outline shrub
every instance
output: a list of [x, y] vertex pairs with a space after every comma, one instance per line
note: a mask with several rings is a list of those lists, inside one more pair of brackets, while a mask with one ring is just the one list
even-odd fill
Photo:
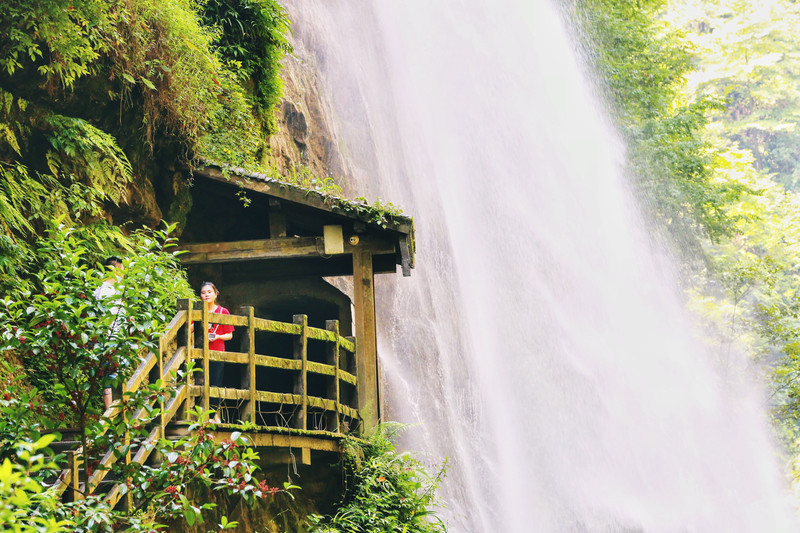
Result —
[[366, 442], [350, 438], [345, 441], [347, 451], [343, 457], [346, 483], [345, 494], [334, 515], [326, 517], [316, 515], [311, 517], [311, 533], [370, 533], [375, 531], [405, 533], [440, 533], [446, 531], [445, 525], [436, 515], [432, 508], [436, 505], [435, 491], [445, 471], [444, 466], [432, 476], [421, 463], [406, 453], [397, 453], [391, 440], [401, 426], [384, 424]]

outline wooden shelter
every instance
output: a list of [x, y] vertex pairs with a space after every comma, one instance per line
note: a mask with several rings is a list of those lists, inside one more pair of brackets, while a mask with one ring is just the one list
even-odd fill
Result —
[[[283, 182], [236, 168], [207, 165], [194, 172], [194, 183], [191, 189], [192, 205], [180, 241], [182, 263], [186, 266], [192, 286], [199, 286], [203, 280], [213, 281], [221, 290], [221, 303], [232, 310], [242, 307], [253, 307], [257, 316], [289, 323], [299, 314], [307, 315], [309, 326], [323, 328], [330, 319], [338, 320], [341, 335], [355, 335], [355, 359], [357, 407], [365, 427], [373, 427], [380, 418], [380, 402], [375, 315], [374, 274], [396, 273], [398, 265], [404, 276], [409, 276], [414, 264], [413, 219], [356, 202]], [[349, 297], [322, 278], [335, 276], [352, 277], [352, 317]]]
[[[219, 302], [233, 311], [230, 315], [213, 313], [189, 300], [178, 301], [179, 309], [158, 341], [158, 349], [149, 353], [122, 386], [123, 394], [136, 394], [145, 383], [159, 382], [173, 392], [170, 396], [148, 395], [145, 406], [129, 413], [124, 402], [117, 401], [103, 413], [107, 419], [122, 416], [147, 428], [148, 436], [121, 455], [111, 446], [91, 472], [78, 462], [85, 450], [66, 439], [61, 445], [70, 460], [54, 484], [55, 493], [73, 500], [99, 493], [110, 507], [133, 500], [123, 480], [106, 478], [115, 461], [143, 464], [160, 460], [153, 452], [159, 439], [178, 437], [189, 431], [201, 417], [213, 410], [223, 414], [231, 401], [234, 415], [214, 426], [208, 435], [219, 441], [240, 432], [239, 421], [249, 421], [245, 435], [266, 461], [294, 461], [294, 450], [300, 450], [301, 465], [312, 465], [312, 454], [338, 453], [345, 434], [374, 427], [381, 418], [375, 316], [374, 274], [396, 272], [398, 264], [406, 277], [415, 264], [412, 219], [233, 168], [209, 165], [194, 172], [191, 208], [179, 243], [192, 286], [199, 287], [204, 279], [213, 281], [227, 298]], [[210, 324], [233, 325], [236, 332], [223, 351], [211, 350], [207, 332]], [[210, 384], [210, 362], [222, 362], [232, 370], [229, 383]], [[324, 277], [352, 278], [352, 299]], [[193, 364], [193, 372], [183, 372]]]

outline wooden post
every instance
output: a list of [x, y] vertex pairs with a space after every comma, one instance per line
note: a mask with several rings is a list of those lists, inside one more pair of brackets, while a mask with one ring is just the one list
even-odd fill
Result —
[[334, 372], [333, 381], [329, 383], [327, 397], [334, 400], [335, 405], [335, 409], [332, 417], [329, 417], [333, 431], [339, 434], [340, 430], [340, 380], [339, 376], [340, 368], [339, 324], [338, 320], [328, 320], [326, 323], [326, 329], [333, 332], [335, 336], [335, 342], [328, 345], [327, 350], [327, 364], [334, 366]]
[[208, 336], [209, 320], [207, 307], [204, 303], [202, 306], [202, 312], [203, 356], [202, 367], [203, 365], [203, 374], [204, 378], [202, 403], [204, 412], [208, 412], [210, 408], [210, 383], [209, 360], [209, 341]]
[[[178, 299], [177, 306], [179, 310], [185, 310], [187, 313], [187, 322], [184, 328], [184, 338], [183, 340], [186, 352], [185, 363], [185, 368], [188, 369], [193, 360], [191, 355], [194, 343], [193, 323], [191, 319], [193, 305], [191, 299]], [[194, 407], [194, 396], [190, 393], [188, 393], [181, 409], [181, 413], [178, 420], [187, 420]], [[187, 391], [191, 391], [191, 388], [194, 384], [194, 372], [187, 372], [185, 378], [185, 383], [187, 387]]]
[[[161, 385], [164, 390], [167, 385], [167, 380], [164, 376], [164, 370], [163, 361], [165, 348], [164, 345], [164, 339], [163, 337], [159, 339], [158, 346], [158, 379], [161, 380]], [[159, 425], [162, 438], [165, 433], [165, 420], [164, 407], [165, 405], [162, 393], [158, 395], [159, 401]]]
[[255, 347], [255, 323], [254, 308], [251, 306], [242, 306], [240, 312], [248, 317], [248, 335], [243, 338], [242, 349], [248, 353], [248, 365], [240, 383], [240, 387], [246, 388], [250, 391], [248, 398], [241, 407], [240, 416], [242, 420], [248, 420], [254, 424], [256, 423], [257, 401], [256, 378]]
[[307, 407], [308, 403], [307, 380], [307, 351], [308, 319], [306, 315], [293, 315], [293, 323], [301, 325], [301, 331], [294, 343], [294, 358], [302, 360], [300, 375], [295, 379], [294, 394], [302, 396], [301, 406], [295, 423], [295, 428], [307, 430]]
[[[127, 404], [127, 402], [121, 406], [125, 428], [124, 439], [124, 444], [126, 447], [126, 451], [124, 459], [126, 467], [131, 464], [131, 448], [130, 427]], [[133, 504], [133, 494], [129, 489], [125, 495], [124, 504], [129, 511], [134, 509]], [[123, 381], [122, 388], [122, 398], [124, 402], [125, 396], [128, 391], [125, 383]]]
[[287, 225], [286, 216], [282, 210], [282, 207], [279, 200], [270, 197], [269, 202], [269, 226], [270, 238], [274, 239], [287, 236]]
[[353, 254], [355, 324], [357, 341], [356, 352], [357, 400], [359, 413], [362, 419], [362, 432], [374, 429], [380, 420], [377, 348], [377, 337], [375, 317], [375, 302], [373, 264], [371, 252], [363, 250], [355, 250]]
[[71, 481], [71, 491], [72, 501], [79, 501], [83, 496], [80, 490], [80, 476], [78, 451], [74, 450], [68, 450], [67, 455], [72, 478]]

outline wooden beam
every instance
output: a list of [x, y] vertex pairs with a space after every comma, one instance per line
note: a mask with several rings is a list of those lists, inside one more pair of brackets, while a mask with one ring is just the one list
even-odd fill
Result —
[[[183, 252], [179, 257], [183, 264], [196, 264], [275, 259], [284, 259], [318, 257], [325, 255], [323, 237], [286, 237], [267, 239], [224, 242], [202, 243], [184, 243], [176, 249]], [[375, 254], [395, 254], [395, 244], [383, 240], [371, 239], [359, 244], [357, 248], [363, 250], [368, 250]], [[356, 247], [345, 242], [344, 247], [344, 254], [351, 254]]]
[[401, 259], [401, 265], [403, 276], [408, 278], [411, 274], [411, 268], [413, 268], [413, 255], [411, 252], [409, 238], [407, 235], [406, 237], [399, 240], [399, 244]]
[[[322, 451], [337, 452], [341, 450], [338, 439], [314, 435], [314, 436], [291, 434], [251, 433], [245, 433], [243, 434], [248, 441], [250, 446], [257, 448], [268, 447], [295, 448], [310, 449]], [[220, 442], [231, 437], [233, 431], [218, 430], [212, 433], [214, 441]]]
[[380, 420], [377, 348], [377, 337], [375, 315], [374, 276], [372, 266], [372, 254], [365, 249], [353, 255], [354, 279], [354, 297], [353, 301], [355, 313], [356, 347], [356, 369], [358, 382], [357, 389], [358, 410], [362, 417], [364, 426], [361, 431], [368, 431], [374, 428]]
[[[328, 258], [294, 258], [283, 260], [276, 260], [272, 259], [249, 261], [236, 261], [228, 263], [216, 263], [222, 266], [222, 274], [214, 277], [221, 278], [231, 276], [248, 279], [254, 282], [265, 280], [271, 281], [286, 278], [295, 278], [314, 276], [352, 276], [352, 256], [347, 254], [332, 256]], [[373, 269], [375, 274], [396, 274], [395, 254], [387, 255], [373, 255]], [[203, 267], [207, 265], [185, 265], [189, 268]], [[213, 276], [199, 276], [204, 278]]]
[[281, 259], [297, 257], [312, 257], [319, 256], [323, 248], [322, 237], [288, 237], [274, 239], [188, 244], [184, 244], [178, 247], [178, 251], [186, 251], [178, 257], [183, 264], [213, 263], [262, 259]]

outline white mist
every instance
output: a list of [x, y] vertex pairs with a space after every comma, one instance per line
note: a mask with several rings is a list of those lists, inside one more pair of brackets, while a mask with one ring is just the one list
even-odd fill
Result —
[[390, 419], [418, 423], [403, 444], [437, 462], [449, 458], [448, 475], [440, 493], [448, 506], [441, 512], [454, 532], [779, 532], [799, 530], [786, 501], [759, 389], [753, 382], [723, 380], [696, 337], [678, 298], [672, 271], [651, 245], [620, 168], [624, 152], [597, 103], [558, 14], [546, 1], [299, 0], [289, 3], [297, 39], [317, 56], [361, 194], [395, 202], [416, 218], [417, 265], [410, 278], [378, 279], [385, 401]]

